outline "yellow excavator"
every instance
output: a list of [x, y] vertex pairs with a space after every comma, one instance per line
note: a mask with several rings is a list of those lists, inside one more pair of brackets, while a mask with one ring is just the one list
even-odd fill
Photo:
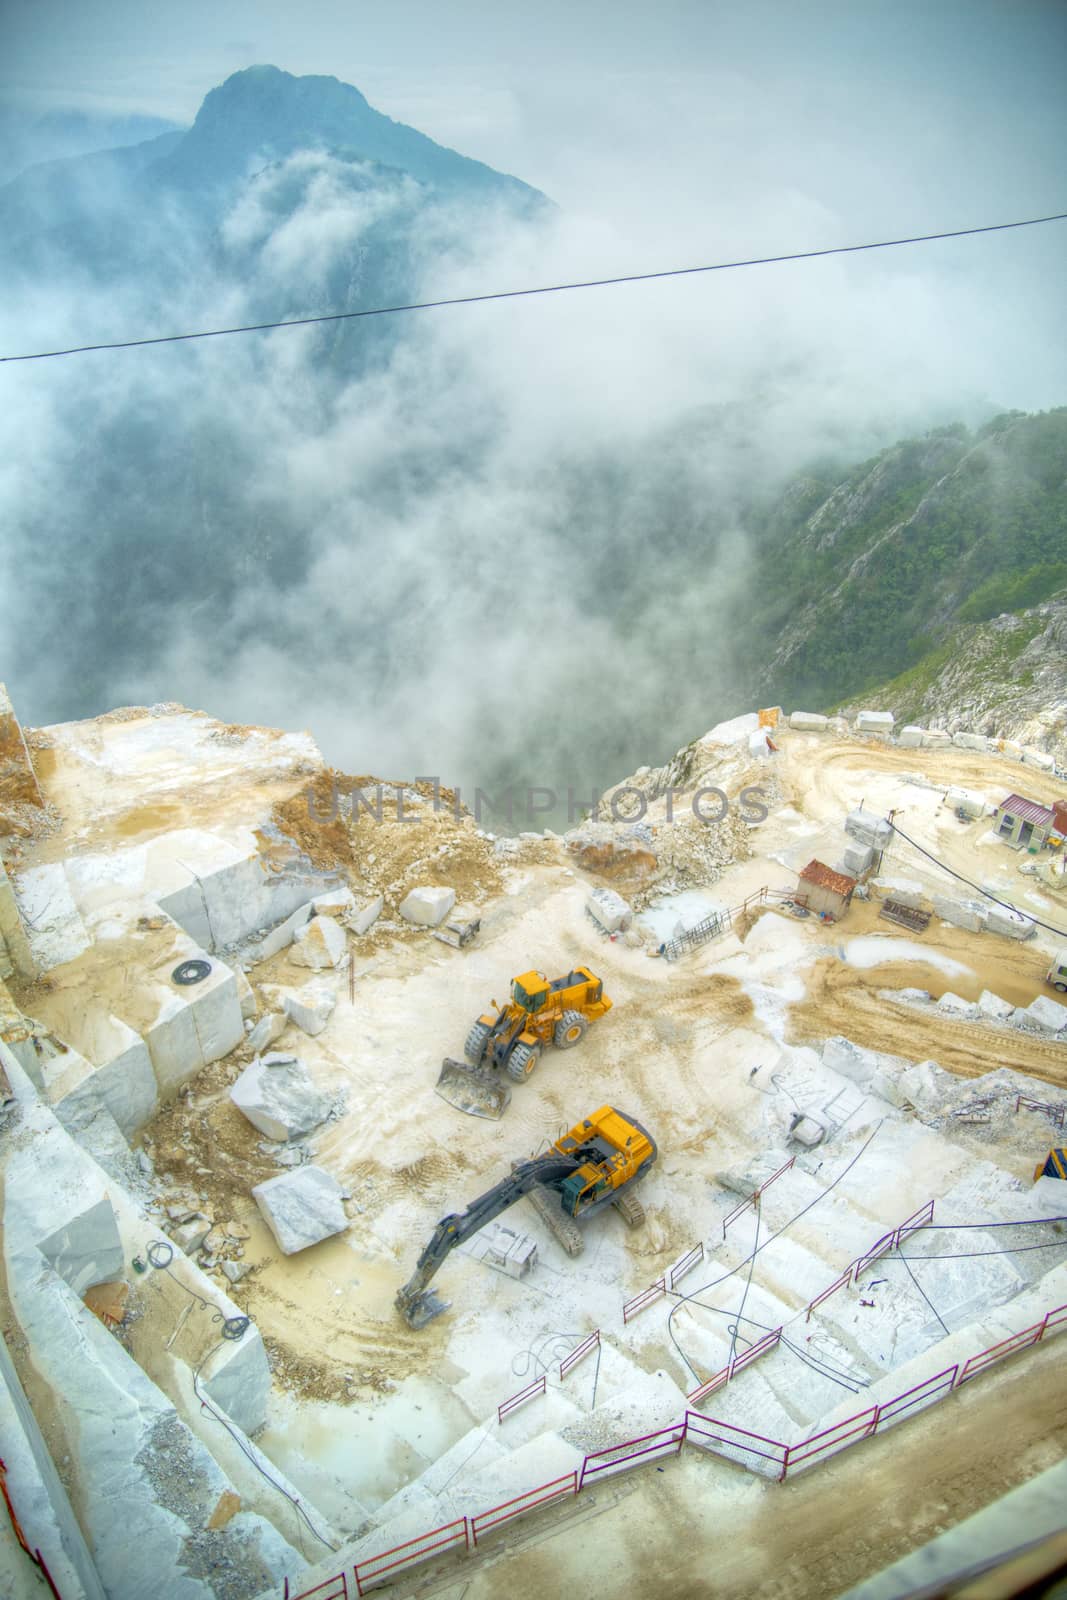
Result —
[[511, 1092], [503, 1077], [522, 1083], [536, 1067], [546, 1043], [558, 1049], [569, 1049], [580, 1042], [592, 1021], [600, 1019], [613, 1005], [604, 993], [603, 984], [587, 967], [579, 967], [554, 981], [533, 969], [513, 979], [510, 1002], [502, 1007], [492, 1000], [490, 1011], [481, 1015], [472, 1026], [465, 1045], [465, 1063], [446, 1057], [435, 1089], [450, 1103], [469, 1114], [498, 1120], [510, 1102]]
[[544, 1153], [513, 1165], [512, 1173], [468, 1205], [464, 1212], [443, 1217], [419, 1258], [412, 1277], [397, 1294], [396, 1305], [410, 1326], [419, 1329], [449, 1307], [427, 1285], [453, 1249], [527, 1194], [569, 1255], [580, 1254], [584, 1244], [578, 1223], [592, 1211], [611, 1203], [631, 1228], [644, 1223], [644, 1209], [631, 1187], [649, 1173], [658, 1153], [651, 1135], [633, 1118], [605, 1104], [569, 1130]]

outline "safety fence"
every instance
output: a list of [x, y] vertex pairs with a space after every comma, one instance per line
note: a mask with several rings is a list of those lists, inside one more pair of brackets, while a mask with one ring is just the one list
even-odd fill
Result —
[[5, 1462], [0, 1458], [0, 1495], [3, 1499], [16, 1540], [28, 1559], [37, 1566], [56, 1600], [62, 1600], [44, 1557], [39, 1548], [31, 1548], [19, 1521], [11, 1496], [7, 1480], [7, 1468]]
[[1052, 1103], [1040, 1102], [1024, 1095], [1018, 1095], [1015, 1104], [1015, 1113], [1023, 1106], [1044, 1114], [1058, 1127], [1063, 1127], [1067, 1118], [1067, 1103]]
[[727, 1227], [749, 1207], [758, 1205], [761, 1195], [781, 1176], [793, 1166], [796, 1159], [794, 1155], [790, 1159], [758, 1188], [742, 1201], [723, 1220], [723, 1236], [725, 1240]]
[[650, 1458], [679, 1453], [685, 1438], [685, 1421], [586, 1456], [579, 1475], [579, 1491], [594, 1477], [629, 1469], [640, 1461], [646, 1461]]
[[692, 1404], [698, 1404], [720, 1388], [725, 1387], [737, 1373], [777, 1346], [782, 1338], [783, 1328], [779, 1326], [749, 1347], [745, 1352], [731, 1359], [727, 1366], [686, 1396]]
[[937, 1373], [890, 1400], [868, 1408], [794, 1444], [768, 1439], [715, 1419], [687, 1412], [687, 1439], [691, 1434], [705, 1449], [765, 1475], [771, 1470], [781, 1481], [790, 1473], [873, 1435], [902, 1418], [945, 1397], [998, 1362], [1036, 1344], [1050, 1331], [1067, 1325], [1067, 1303], [1047, 1313], [1041, 1321], [990, 1348]]
[[960, 1371], [957, 1386], [973, 1378], [996, 1362], [1042, 1340], [1048, 1331], [1067, 1322], [1067, 1304], [1050, 1312], [1039, 1322], [969, 1359]]
[[661, 1277], [649, 1288], [623, 1305], [623, 1320], [626, 1324], [642, 1311], [666, 1294], [667, 1290], [665, 1277]]
[[563, 1358], [559, 1367], [559, 1376], [561, 1381], [584, 1357], [600, 1346], [600, 1331], [597, 1329]]
[[673, 1290], [684, 1276], [705, 1259], [705, 1245], [701, 1241], [673, 1263], [658, 1280], [647, 1289], [623, 1305], [623, 1320], [626, 1324], [642, 1311]]
[[906, 1237], [931, 1223], [934, 1212], [934, 1201], [930, 1200], [903, 1223], [880, 1238], [870, 1250], [849, 1265], [841, 1275], [810, 1302], [806, 1308], [805, 1321], [809, 1321], [814, 1310], [840, 1289], [853, 1283], [858, 1284], [859, 1277], [881, 1257], [899, 1246]]
[[544, 1374], [519, 1392], [503, 1402], [498, 1407], [498, 1423], [502, 1423], [505, 1417], [536, 1396], [546, 1392], [546, 1378]]
[[579, 1473], [576, 1469], [548, 1483], [516, 1497], [488, 1511], [469, 1518], [471, 1545], [477, 1547], [481, 1536], [527, 1512], [544, 1506], [564, 1497], [576, 1495], [580, 1489]]
[[667, 1290], [673, 1291], [677, 1283], [706, 1258], [703, 1241], [700, 1242], [676, 1261], [667, 1271], [665, 1275]]
[[[968, 1359], [930, 1376], [892, 1399], [869, 1407], [795, 1443], [776, 1440], [688, 1408], [680, 1422], [585, 1456], [582, 1466], [476, 1515], [458, 1518], [368, 1558], [309, 1589], [293, 1594], [286, 1579], [283, 1600], [350, 1600], [349, 1573], [358, 1597], [401, 1571], [437, 1554], [459, 1549], [474, 1550], [487, 1535], [520, 1516], [578, 1494], [591, 1483], [680, 1453], [686, 1443], [779, 1481], [862, 1440], [941, 1399], [1002, 1360], [1033, 1346], [1049, 1333], [1067, 1326], [1067, 1303], [1048, 1312], [1037, 1324]], [[764, 1352], [754, 1345], [741, 1360], [745, 1365]]]

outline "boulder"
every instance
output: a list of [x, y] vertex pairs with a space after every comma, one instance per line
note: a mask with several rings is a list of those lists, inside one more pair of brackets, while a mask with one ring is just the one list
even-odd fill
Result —
[[946, 804], [955, 812], [962, 812], [966, 816], [972, 819], [977, 819], [983, 816], [988, 808], [983, 797], [965, 789], [953, 786], [947, 790], [945, 798]]
[[315, 915], [328, 915], [334, 917], [343, 917], [350, 911], [354, 904], [354, 898], [352, 892], [346, 888], [341, 888], [315, 898], [312, 903], [313, 911]]
[[927, 731], [916, 725], [907, 725], [902, 728], [897, 736], [897, 744], [903, 748], [915, 748], [922, 747]]
[[990, 748], [990, 742], [988, 738], [977, 734], [960, 731], [952, 734], [952, 744], [959, 748], [975, 751], [988, 752]]
[[844, 824], [846, 833], [861, 844], [880, 851], [886, 848], [892, 836], [892, 829], [888, 822], [874, 813], [858, 808], [848, 815]]
[[311, 983], [298, 990], [285, 990], [283, 1004], [286, 1015], [308, 1035], [315, 1036], [323, 1031], [336, 1005], [336, 996], [332, 989], [321, 983]]
[[1016, 741], [1004, 738], [996, 740], [998, 753], [1011, 760], [1023, 761], [1023, 747]]
[[1036, 933], [1036, 926], [1033, 920], [1021, 913], [1010, 910], [992, 902], [987, 909], [985, 924], [989, 932], [1019, 940], [1027, 939]]
[[933, 900], [934, 914], [951, 924], [969, 931], [978, 932], [985, 925], [986, 908], [983, 903], [972, 901], [957, 901], [935, 896]]
[[1038, 996], [1027, 1008], [1016, 1010], [1013, 1020], [1018, 1023], [1030, 1024], [1049, 1034], [1060, 1034], [1067, 1028], [1067, 1006], [1053, 1000], [1046, 996]]
[[242, 1019], [254, 1019], [257, 1011], [257, 1006], [254, 993], [246, 975], [240, 967], [235, 967], [234, 972], [237, 992]]
[[347, 953], [347, 944], [344, 930], [331, 916], [315, 915], [308, 923], [297, 929], [294, 937], [290, 958], [296, 964], [318, 970], [336, 967]]
[[801, 731], [827, 731], [829, 719], [824, 715], [812, 712], [794, 711], [789, 715], [789, 728]]
[[877, 1054], [858, 1045], [842, 1036], [833, 1036], [824, 1043], [821, 1057], [823, 1065], [863, 1087], [867, 1087], [875, 1077], [879, 1076], [881, 1063]]
[[944, 749], [952, 745], [952, 738], [946, 731], [938, 729], [925, 730], [922, 739], [922, 748], [927, 749]]
[[186, 1255], [192, 1255], [201, 1248], [212, 1229], [212, 1220], [201, 1213], [197, 1213], [187, 1221], [173, 1228], [170, 1236]]
[[591, 891], [587, 901], [587, 909], [597, 922], [609, 933], [616, 932], [629, 926], [633, 915], [631, 906], [616, 891], [600, 886]]
[[950, 991], [946, 991], [937, 1002], [935, 1008], [939, 1013], [951, 1016], [957, 1019], [972, 1020], [978, 1016], [978, 1007], [973, 1003], [961, 997]]
[[252, 1269], [250, 1263], [228, 1260], [224, 1260], [221, 1264], [221, 1270], [231, 1284], [238, 1284]]
[[895, 723], [895, 719], [892, 713], [888, 712], [861, 710], [856, 717], [856, 731], [862, 733], [875, 733], [887, 735], [892, 733]]
[[345, 919], [347, 924], [355, 934], [360, 935], [366, 934], [380, 915], [384, 906], [383, 896], [379, 895], [350, 910]]
[[[48, 1263], [80, 1296], [90, 1287], [117, 1279], [123, 1272], [125, 1257], [114, 1210], [106, 1192], [93, 1200], [91, 1191], [95, 1186], [88, 1180], [83, 1186], [87, 1193], [77, 1196], [63, 1225], [37, 1242], [37, 1248]], [[64, 1180], [57, 1187], [60, 1193], [74, 1187], [64, 1173]], [[40, 1180], [45, 1182], [42, 1169]]]
[[267, 1048], [278, 1040], [284, 1031], [287, 1019], [282, 1013], [267, 1013], [255, 1026], [248, 1035], [247, 1043], [254, 1051], [259, 1052]]
[[855, 843], [846, 847], [842, 860], [842, 869], [844, 873], [855, 878], [859, 878], [870, 869], [873, 863], [875, 852], [870, 846]]
[[252, 1189], [252, 1194], [281, 1251], [288, 1255], [300, 1251], [344, 1230], [348, 1224], [343, 1208], [341, 1188], [330, 1174], [310, 1163], [267, 1180]]
[[1006, 1020], [1012, 1015], [1014, 1008], [1012, 1004], [991, 991], [983, 990], [977, 1003], [979, 1014], [989, 1020], [1001, 1021]]
[[428, 927], [438, 927], [451, 912], [456, 902], [456, 895], [454, 889], [436, 886], [412, 888], [399, 907], [400, 914], [407, 922]]
[[316, 1088], [303, 1063], [294, 1055], [272, 1054], [254, 1059], [229, 1090], [232, 1102], [253, 1125], [269, 1139], [280, 1142], [299, 1136], [323, 1121], [329, 1110], [329, 1101]]
[[1054, 757], [1048, 752], [1031, 747], [1023, 747], [1022, 758], [1024, 764], [1046, 771], [1053, 771], [1055, 764]]

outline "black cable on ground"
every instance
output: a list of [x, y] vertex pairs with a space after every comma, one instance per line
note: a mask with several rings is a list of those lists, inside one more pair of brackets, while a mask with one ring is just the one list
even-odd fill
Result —
[[906, 835], [893, 821], [886, 819], [893, 831], [942, 870], [995, 904], [1025, 918], [1036, 925], [1067, 939], [1067, 930], [1049, 924], [1027, 912], [1020, 911], [1018, 907], [999, 899], [989, 891], [949, 866], [927, 849]]
[[199, 1388], [199, 1375], [206, 1363], [223, 1346], [221, 1341], [207, 1353], [193, 1373], [193, 1390], [203, 1409], [214, 1420], [222, 1425], [247, 1458], [266, 1481], [289, 1501], [312, 1533], [327, 1548], [335, 1552], [339, 1547], [328, 1540], [317, 1530], [298, 1499], [293, 1495], [266, 1470], [256, 1454], [251, 1451], [245, 1438], [211, 1403]]
[[[752, 1256], [763, 1250], [829, 1194], [847, 1175], [861, 1158], [879, 1131], [885, 1119], [881, 1118], [860, 1149], [832, 1182], [788, 1221], [754, 1250]], [[706, 1284], [686, 1294], [678, 1295], [676, 1303], [672, 1308], [667, 1320], [668, 1333], [683, 1363], [699, 1382], [699, 1375], [685, 1356], [674, 1333], [672, 1325], [674, 1316], [681, 1307], [701, 1294], [717, 1287], [741, 1270], [751, 1260], [750, 1255], [733, 1268]], [[698, 1300], [703, 1309], [718, 1310], [719, 1308], [708, 1307]]]
[[730, 1329], [731, 1339], [729, 1355], [729, 1363], [733, 1361], [735, 1352], [738, 1330], [738, 1322], [743, 1314], [752, 1280], [759, 1239], [761, 1213], [758, 1204], [755, 1208], [756, 1216], [756, 1226], [753, 1250], [750, 1258], [748, 1274], [740, 1305], [733, 1325]]
[[903, 1263], [914, 1285], [942, 1327], [944, 1333], [948, 1335], [950, 1331], [928, 1295], [919, 1282], [911, 1268], [908, 1258], [901, 1255], [900, 1259]]
[[102, 343], [16, 355], [0, 356], [0, 362], [23, 362], [92, 352], [166, 344], [284, 328], [306, 326], [495, 301], [538, 296], [718, 272], [878, 250], [1024, 228], [1067, 219], [1067, 212], [1017, 221], [851, 245], [796, 252], [689, 267], [554, 284], [507, 291], [498, 291], [361, 310], [271, 321], [264, 323]]
[[[243, 1436], [212, 1404], [199, 1387], [200, 1373], [211, 1357], [227, 1343], [242, 1339], [252, 1320], [246, 1316], [227, 1318], [216, 1308], [212, 1314], [212, 1321], [223, 1323], [219, 1342], [208, 1351], [193, 1372], [192, 1387], [202, 1409], [214, 1420], [222, 1425], [247, 1458], [267, 1481], [292, 1504], [315, 1537], [331, 1551], [338, 1549], [318, 1531], [297, 1499], [267, 1472], [256, 1454], [252, 1452]], [[205, 1310], [212, 1311], [212, 1303], [180, 1280], [169, 1270], [174, 1254], [174, 1246], [168, 1240], [153, 1240], [146, 1249], [148, 1260], [155, 1270], [164, 1272], [191, 1300]]]

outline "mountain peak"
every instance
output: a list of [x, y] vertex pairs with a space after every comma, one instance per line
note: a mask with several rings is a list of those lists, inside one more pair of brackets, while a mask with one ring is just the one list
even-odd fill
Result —
[[537, 203], [544, 198], [526, 184], [456, 152], [374, 109], [358, 88], [329, 75], [296, 76], [269, 64], [258, 64], [236, 72], [206, 95], [191, 129], [165, 165], [168, 178], [181, 184], [224, 183], [243, 177], [255, 161], [281, 160], [299, 149], [339, 149], [403, 171], [422, 182], [447, 190], [497, 191], [511, 199]]

